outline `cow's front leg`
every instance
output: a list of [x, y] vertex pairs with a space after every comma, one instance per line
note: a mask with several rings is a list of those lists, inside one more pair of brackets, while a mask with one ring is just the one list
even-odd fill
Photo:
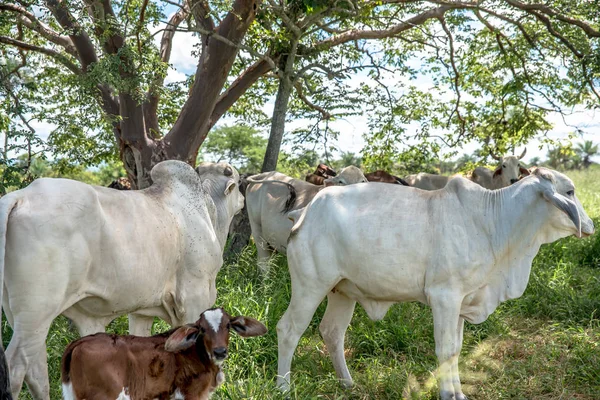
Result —
[[463, 394], [460, 380], [459, 375], [458, 362], [458, 358], [461, 352], [463, 340], [464, 320], [461, 316], [459, 318], [457, 329], [457, 337], [458, 339], [456, 343], [456, 356], [453, 363], [452, 367], [453, 371], [453, 382], [456, 400], [467, 400], [467, 397]]
[[[429, 301], [433, 314], [435, 346], [439, 364], [438, 376], [440, 392], [440, 396], [442, 400], [457, 400], [456, 393], [461, 393], [460, 380], [458, 373], [458, 359], [459, 351], [462, 345], [459, 341], [459, 331], [458, 327], [460, 318], [459, 316], [462, 297], [454, 293], [451, 293], [446, 290], [441, 290], [437, 291], [430, 291], [428, 294]], [[456, 381], [458, 383], [458, 387], [453, 386]]]

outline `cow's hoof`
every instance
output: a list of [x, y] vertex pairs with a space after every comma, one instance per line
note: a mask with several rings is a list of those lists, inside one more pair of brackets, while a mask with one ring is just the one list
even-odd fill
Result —
[[466, 396], [461, 392], [453, 393], [454, 392], [444, 391], [440, 393], [440, 399], [443, 400], [468, 400]]
[[353, 384], [353, 381], [351, 380], [341, 379], [340, 382], [341, 386], [345, 389], [349, 389], [352, 388]]
[[440, 394], [440, 400], [456, 400], [454, 392], [445, 391], [441, 391]]

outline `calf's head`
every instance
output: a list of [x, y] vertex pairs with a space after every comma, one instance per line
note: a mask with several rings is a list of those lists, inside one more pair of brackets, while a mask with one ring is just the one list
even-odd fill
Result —
[[530, 174], [528, 170], [520, 164], [520, 160], [526, 155], [526, 150], [525, 148], [519, 157], [513, 156], [498, 157], [492, 153], [492, 157], [499, 161], [499, 165], [495, 170], [493, 175], [495, 179], [501, 179], [502, 187], [505, 187], [517, 182], [522, 174], [525, 176]]
[[261, 323], [253, 318], [242, 316], [231, 317], [223, 308], [213, 308], [203, 312], [200, 317], [195, 323], [185, 325], [177, 329], [170, 335], [165, 344], [165, 350], [176, 353], [187, 349], [195, 345], [198, 352], [205, 352], [199, 356], [206, 357], [213, 363], [217, 365], [221, 364], [227, 357], [229, 334], [232, 330], [243, 337], [250, 337], [263, 335], [267, 332], [267, 328]]

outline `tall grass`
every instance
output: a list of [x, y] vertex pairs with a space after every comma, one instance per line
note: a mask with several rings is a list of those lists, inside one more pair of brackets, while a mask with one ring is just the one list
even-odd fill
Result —
[[[472, 399], [600, 399], [600, 234], [582, 240], [568, 238], [543, 247], [534, 261], [528, 288], [520, 299], [506, 302], [481, 325], [466, 324], [460, 370], [465, 393]], [[293, 379], [290, 399], [437, 399], [437, 388], [434, 373], [437, 363], [434, 350], [432, 317], [429, 308], [417, 303], [403, 303], [392, 307], [383, 321], [374, 323], [358, 305], [346, 337], [347, 361], [355, 382], [353, 389], [343, 389], [338, 383], [326, 349], [318, 332], [318, 324], [324, 312], [325, 304], [320, 306], [296, 351], [292, 367]], [[257, 269], [254, 247], [248, 247], [236, 262], [224, 266], [217, 278], [218, 295], [217, 304], [232, 313], [252, 316], [264, 322], [270, 331], [263, 337], [247, 339], [232, 337], [225, 384], [214, 395], [213, 399], [284, 399], [275, 386], [277, 363], [276, 324], [287, 307], [290, 296], [290, 284], [285, 257], [275, 257], [268, 276], [262, 276]], [[56, 319], [47, 341], [53, 400], [60, 398], [59, 363], [64, 346], [78, 336], [63, 317]], [[577, 194], [596, 226], [600, 225], [600, 168], [569, 173], [577, 188]], [[118, 318], [108, 327], [112, 332], [126, 333], [126, 318]], [[167, 330], [167, 325], [157, 320], [154, 331]], [[4, 323], [3, 332], [6, 345], [11, 333]], [[21, 398], [30, 398], [25, 389]]]

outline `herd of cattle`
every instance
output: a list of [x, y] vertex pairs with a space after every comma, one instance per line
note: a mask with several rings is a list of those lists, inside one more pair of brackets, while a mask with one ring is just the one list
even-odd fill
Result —
[[[64, 399], [206, 399], [224, 379], [222, 363], [226, 358], [230, 330], [246, 337], [264, 335], [266, 326], [247, 316], [232, 317], [221, 308], [212, 308], [216, 299], [215, 278], [223, 263], [223, 251], [232, 219], [244, 206], [238, 171], [226, 163], [204, 163], [195, 169], [180, 161], [163, 161], [151, 170], [152, 186], [140, 191], [118, 191], [65, 179], [41, 179], [0, 199], [0, 299], [13, 335], [6, 351], [12, 396], [16, 399], [24, 381], [35, 399], [50, 399], [45, 340], [53, 319], [62, 314], [73, 321], [82, 338], [70, 344], [63, 355], [61, 372]], [[302, 182], [275, 171], [248, 177], [245, 201], [261, 268], [266, 268], [271, 249], [287, 254], [293, 294], [288, 309], [278, 323], [278, 387], [288, 390], [293, 352], [317, 307], [326, 296], [328, 306], [319, 328], [342, 384], [352, 384], [344, 353], [344, 337], [357, 301], [372, 319], [382, 319], [392, 303], [416, 300], [432, 307], [436, 353], [440, 364], [439, 384], [441, 399], [464, 399], [458, 372], [458, 357], [462, 345], [463, 321], [482, 323], [501, 302], [521, 296], [527, 285], [531, 264], [541, 245], [572, 235], [583, 237], [593, 234], [595, 227], [577, 199], [572, 181], [559, 172], [543, 168], [528, 170], [520, 165], [519, 156], [502, 157], [496, 170], [477, 169], [467, 178], [420, 174], [399, 178], [382, 171], [364, 175], [356, 166], [336, 172], [322, 164]], [[100, 333], [112, 319], [128, 313], [130, 337]], [[163, 334], [149, 336], [154, 316], [162, 318], [176, 328]], [[6, 366], [0, 358], [0, 394], [9, 397]]]

